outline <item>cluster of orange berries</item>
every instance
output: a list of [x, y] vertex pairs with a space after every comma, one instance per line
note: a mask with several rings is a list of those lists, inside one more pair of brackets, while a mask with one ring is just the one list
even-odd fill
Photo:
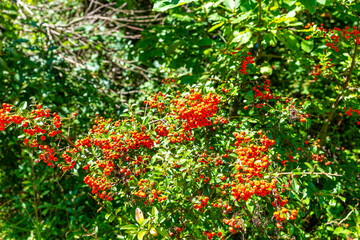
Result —
[[179, 143], [185, 141], [194, 141], [194, 137], [191, 131], [184, 132], [184, 131], [179, 133], [175, 132], [174, 132], [169, 135], [169, 139], [170, 143], [174, 144], [175, 143]]
[[208, 118], [212, 117], [216, 112], [218, 108], [218, 104], [220, 103], [221, 99], [219, 95], [213, 93], [209, 93], [205, 96], [199, 91], [195, 91], [194, 89], [190, 89], [190, 94], [185, 95], [183, 99], [178, 99], [171, 101], [174, 105], [173, 113], [174, 113], [177, 119], [184, 120], [183, 125], [183, 130], [187, 131], [191, 131], [193, 129], [204, 126], [208, 126], [212, 124], [212, 123]]
[[358, 115], [360, 115], [360, 110], [356, 109], [354, 109], [351, 107], [348, 109], [345, 107], [342, 108], [344, 109], [342, 110], [348, 110], [345, 113], [347, 116], [352, 116], [354, 112], [355, 113]]
[[20, 124], [25, 119], [24, 117], [20, 115], [16, 115], [10, 114], [11, 109], [11, 105], [6, 103], [3, 103], [2, 106], [4, 108], [0, 109], [0, 131], [4, 131], [5, 130], [5, 126], [11, 123]]
[[250, 141], [250, 138], [246, 136], [246, 132], [239, 132], [241, 133], [234, 132], [233, 135], [236, 139], [235, 145], [238, 147], [239, 146], [241, 145], [239, 144], [245, 143]]
[[33, 115], [33, 119], [35, 119], [43, 117], [49, 118], [50, 116], [50, 110], [48, 109], [44, 110], [41, 105], [37, 105], [36, 110], [32, 110], [31, 112]]
[[[201, 178], [204, 183], [208, 183], [210, 179], [210, 178], [206, 176], [205, 178], [205, 175], [201, 174], [200, 176], [200, 180]], [[197, 178], [195, 178], [195, 182], [199, 182], [199, 179]]]
[[175, 83], [175, 79], [167, 78], [166, 78], [160, 82], [164, 83], [162, 84], [168, 84]]
[[98, 177], [97, 179], [93, 177], [87, 176], [84, 179], [84, 183], [88, 185], [92, 190], [92, 193], [97, 195], [98, 196], [102, 199], [107, 199], [105, 200], [110, 201], [114, 198], [111, 197], [113, 196], [112, 192], [106, 192], [107, 189], [111, 189], [112, 185], [110, 182], [106, 182], [105, 178], [102, 178]]
[[241, 219], [233, 218], [229, 219], [223, 219], [223, 222], [230, 227], [228, 227], [229, 233], [230, 231], [233, 235], [234, 234], [239, 231], [244, 231], [244, 227], [243, 222]]
[[216, 117], [214, 122], [212, 123], [215, 125], [219, 122], [222, 124], [228, 124], [229, 122], [230, 121], [222, 116], [217, 116], [219, 117]]
[[[324, 159], [325, 157], [322, 153], [321, 155], [317, 154], [312, 154], [312, 158], [315, 162], [316, 161], [322, 162]], [[325, 162], [326, 167], [327, 166], [331, 164], [331, 161], [326, 161], [328, 162]]]
[[[41, 160], [49, 166], [52, 167], [56, 166], [53, 164], [58, 161], [58, 159], [55, 155], [55, 149], [53, 148], [51, 148], [47, 145], [46, 144], [43, 148], [46, 152], [39, 155], [39, 159]], [[36, 159], [35, 162], [36, 163], [38, 163], [40, 161]], [[40, 148], [42, 149], [41, 145]], [[60, 167], [59, 165], [58, 167]]]
[[[263, 172], [268, 168], [269, 164], [269, 157], [265, 153], [276, 141], [268, 139], [265, 134], [262, 136], [260, 141], [262, 144], [261, 146], [250, 144], [247, 146], [241, 146], [245, 143], [249, 141], [249, 138], [245, 136], [244, 132], [240, 134], [236, 133], [232, 134], [236, 137], [237, 141], [235, 144], [237, 147], [235, 152], [238, 156], [239, 162], [234, 166], [237, 172], [234, 176], [237, 178], [237, 182], [232, 182], [231, 187], [231, 195], [238, 201], [242, 200], [247, 201], [252, 195], [263, 196], [270, 195], [272, 191], [276, 186], [277, 181], [274, 178], [271, 182], [267, 182], [264, 180], [251, 180], [255, 177], [263, 178]], [[243, 182], [245, 177], [245, 183]]]
[[[52, 137], [58, 134], [61, 134], [61, 130], [55, 130], [49, 125], [44, 125], [41, 127], [35, 123], [34, 123], [32, 128], [29, 128], [29, 119], [21, 115], [13, 114], [10, 113], [11, 109], [11, 105], [5, 103], [1, 105], [4, 107], [0, 111], [0, 130], [4, 130], [5, 125], [7, 125], [11, 122], [20, 125], [24, 128], [22, 132], [30, 136], [40, 136], [41, 141], [47, 140], [45, 135], [48, 131], [48, 136]], [[55, 155], [55, 150], [47, 145], [40, 142], [40, 144], [37, 139], [33, 139], [25, 138], [23, 144], [28, 145], [32, 148], [37, 148], [45, 152], [40, 154], [39, 159], [35, 159], [35, 163], [42, 161], [48, 166], [55, 167], [55, 163], [58, 159]], [[49, 109], [44, 110], [41, 105], [37, 105], [35, 110], [31, 111], [31, 117], [35, 120], [42, 121], [46, 118], [49, 118], [51, 115]], [[57, 128], [62, 126], [61, 118], [57, 113], [53, 113], [53, 120], [52, 124]], [[63, 167], [59, 164], [56, 165], [60, 168]]]
[[125, 141], [127, 142], [128, 146], [128, 148], [133, 149], [138, 149], [141, 147], [151, 149], [154, 145], [154, 140], [150, 138], [150, 134], [140, 133], [136, 131], [132, 131], [131, 134], [131, 139], [126, 139]]
[[159, 124], [155, 129], [155, 130], [158, 135], [158, 137], [165, 137], [169, 135], [169, 131], [167, 130], [167, 126], [165, 125]]
[[322, 154], [320, 155], [316, 154], [312, 154], [312, 159], [315, 161], [323, 162], [321, 161], [326, 157]]
[[[273, 213], [274, 218], [277, 220], [277, 225], [276, 223], [277, 228], [281, 228], [282, 226], [282, 221], [286, 220], [286, 216], [289, 212], [289, 210], [288, 209], [283, 207], [282, 209]], [[292, 209], [290, 213], [290, 218], [291, 220], [295, 220], [298, 213], [296, 209]]]
[[209, 198], [207, 197], [201, 197], [197, 200], [199, 200], [199, 203], [197, 204], [193, 204], [193, 208], [199, 211], [199, 212], [203, 212], [203, 209], [208, 203]]
[[307, 23], [304, 28], [306, 28], [304, 29], [310, 28], [314, 25], [316, 24], [313, 22], [311, 23]]
[[217, 233], [216, 234], [213, 230], [212, 232], [203, 231], [203, 236], [206, 236], [209, 240], [213, 238], [217, 235], [219, 237], [220, 237], [221, 240], [225, 239], [225, 238], [221, 232], [220, 231]]
[[162, 99], [162, 100], [166, 100], [166, 94], [161, 93], [163, 92], [158, 92], [158, 94], [154, 94], [152, 100], [145, 100], [144, 103], [145, 104], [149, 105], [151, 109], [156, 108], [157, 108], [160, 114], [162, 113], [162, 112], [166, 107], [164, 102], [163, 101], [159, 101], [159, 97], [163, 98]]
[[276, 208], [278, 207], [282, 207], [286, 205], [288, 201], [288, 198], [287, 197], [283, 198], [276, 192], [278, 191], [274, 191], [275, 197], [274, 201], [272, 202], [272, 206]]
[[[162, 202], [166, 200], [167, 198], [167, 196], [163, 195], [164, 196], [159, 196], [163, 194], [162, 190], [160, 190], [152, 189], [150, 192], [149, 185], [149, 184], [145, 185], [147, 184], [142, 185], [144, 184], [142, 183], [147, 183], [150, 181], [147, 179], [141, 179], [138, 183], [139, 187], [139, 191], [135, 191], [134, 194], [134, 195], [139, 197], [141, 198], [145, 198], [149, 197], [148, 200], [143, 203], [146, 205], [150, 203], [150, 204], [154, 202], [154, 200], [157, 200], [158, 202]], [[152, 188], [154, 185], [153, 181], [151, 184]], [[145, 189], [145, 193], [144, 191]]]
[[225, 87], [222, 87], [221, 90], [223, 92], [226, 94], [227, 93], [232, 89], [230, 88], [226, 89]]
[[247, 65], [255, 63], [253, 56], [252, 58], [250, 51], [249, 53], [248, 51], [247, 56], [244, 56], [243, 54], [242, 58], [241, 69], [239, 69], [239, 73], [241, 73], [245, 75], [247, 74], [246, 69]]
[[223, 214], [227, 214], [230, 211], [232, 211], [232, 207], [226, 203], [223, 203], [221, 199], [220, 198], [217, 203], [211, 203], [211, 206], [215, 208], [223, 208], [224, 210], [223, 209]]

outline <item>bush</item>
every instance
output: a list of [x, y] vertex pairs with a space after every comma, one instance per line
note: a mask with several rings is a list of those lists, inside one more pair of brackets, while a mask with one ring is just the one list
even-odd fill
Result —
[[[80, 114], [73, 109], [67, 110], [67, 118], [46, 108], [34, 100], [15, 105], [4, 103], [0, 112], [0, 131], [21, 128], [20, 138], [31, 157], [31, 169], [39, 165], [59, 169], [66, 175], [77, 175], [88, 187], [88, 195], [107, 212], [105, 218], [112, 234], [121, 239], [189, 239], [221, 239], [318, 238], [325, 239], [358, 237], [359, 203], [358, 178], [359, 126], [358, 53], [360, 33], [355, 13], [359, 6], [355, 3], [342, 1], [321, 5], [315, 1], [271, 2], [254, 1], [240, 2], [227, 0], [222, 2], [212, 1], [201, 2], [189, 1], [184, 5], [163, 1], [155, 2], [154, 10], [167, 13], [164, 25], [155, 26], [144, 32], [136, 47], [141, 63], [156, 75], [163, 76], [162, 84], [143, 85], [141, 98], [122, 106], [120, 113], [109, 118], [94, 114], [93, 124], [83, 123], [79, 128], [89, 130], [75, 132], [76, 140], [71, 137], [72, 126], [84, 122], [77, 120]], [[334, 12], [328, 21], [318, 22], [330, 12]], [[311, 17], [315, 19], [303, 27], [302, 21]], [[81, 195], [86, 190], [74, 185]], [[97, 234], [84, 230], [90, 236], [97, 238]]]

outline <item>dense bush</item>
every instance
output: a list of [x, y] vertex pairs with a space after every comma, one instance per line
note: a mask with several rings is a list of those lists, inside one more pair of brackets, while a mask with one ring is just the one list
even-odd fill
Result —
[[[4, 103], [0, 112], [2, 179], [2, 235], [9, 238], [76, 238], [87, 236], [99, 239], [282, 239], [353, 239], [359, 237], [359, 175], [358, 156], [360, 149], [359, 53], [360, 36], [359, 21], [360, 4], [352, 1], [193, 1], [156, 1], [153, 6], [154, 13], [138, 18], [130, 14], [147, 12], [149, 3], [97, 3], [96, 7], [86, 3], [76, 2], [84, 11], [70, 13], [64, 18], [61, 10], [55, 18], [56, 23], [34, 21], [32, 16], [20, 17], [25, 11], [43, 15], [34, 5], [1, 3], [5, 10], [0, 23], [5, 26], [0, 61]], [[25, 37], [18, 37], [22, 27], [9, 26], [8, 19], [30, 23]], [[118, 25], [141, 32], [141, 37], [125, 30], [115, 34]], [[66, 29], [54, 40], [54, 32], [42, 31], [46, 29]], [[89, 25], [67, 28], [78, 21]], [[117, 67], [122, 70], [112, 76], [111, 72]], [[125, 10], [126, 6], [147, 10]], [[127, 98], [122, 98], [123, 90], [127, 91]], [[62, 7], [74, 4], [64, 1]], [[136, 19], [146, 19], [147, 24]]]

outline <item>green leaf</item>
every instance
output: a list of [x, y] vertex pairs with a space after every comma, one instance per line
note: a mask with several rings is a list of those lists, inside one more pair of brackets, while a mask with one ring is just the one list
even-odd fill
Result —
[[303, 108], [304, 110], [308, 109], [309, 106], [311, 106], [311, 102], [310, 101], [306, 101], [305, 103], [304, 101]]
[[5, 70], [8, 71], [9, 69], [7, 64], [0, 56], [0, 65], [4, 71]]
[[144, 227], [150, 220], [150, 218], [149, 218], [145, 219], [145, 220], [141, 222], [140, 227]]
[[197, 0], [163, 0], [155, 2], [153, 9], [154, 10], [152, 11], [163, 12], [176, 7], [189, 3], [196, 1]]
[[120, 207], [115, 210], [115, 215], [116, 215], [120, 212], [121, 212], [122, 209]]
[[169, 46], [166, 50], [165, 53], [167, 55], [169, 55], [175, 52], [175, 51], [181, 44], [180, 40], [176, 40], [170, 45]]
[[19, 109], [24, 109], [22, 110], [26, 109], [27, 105], [27, 101], [25, 101], [21, 103], [20, 102]]
[[239, 5], [240, 1], [236, 1], [236, 2], [233, 0], [223, 0], [223, 2], [224, 6], [233, 12], [234, 12]]
[[254, 99], [254, 95], [252, 91], [248, 91], [246, 95], [245, 94], [245, 98], [249, 100], [249, 101], [253, 101]]
[[299, 42], [295, 36], [290, 33], [285, 33], [284, 35], [285, 39], [285, 43], [288, 48], [294, 50], [294, 51], [299, 50], [300, 45]]
[[263, 74], [268, 76], [272, 74], [273, 70], [269, 64], [266, 64], [260, 68], [260, 72]]
[[128, 225], [123, 226], [119, 229], [124, 230], [136, 230], [137, 228], [137, 226], [132, 224], [128, 224]]
[[235, 38], [231, 41], [234, 42], [238, 43], [238, 45], [242, 45], [248, 43], [251, 38], [252, 35], [251, 32], [248, 30], [245, 31], [237, 34], [235, 33], [234, 32]]
[[154, 206], [152, 209], [152, 215], [156, 217], [157, 218], [158, 217], [158, 213], [159, 213], [156, 207]]
[[143, 230], [139, 232], [138, 235], [138, 239], [141, 240], [142, 240], [145, 235], [145, 234], [148, 232]]
[[161, 235], [166, 239], [170, 238], [169, 237], [169, 234], [168, 233], [165, 229], [161, 228], [156, 228], [157, 232], [161, 234], [159, 235]]
[[288, 228], [289, 230], [289, 236], [292, 236], [294, 232], [294, 226], [290, 223], [289, 222], [290, 227]]
[[307, 10], [310, 10], [308, 11], [312, 14], [314, 14], [316, 10], [316, 0], [300, 0], [301, 4], [303, 4]]
[[111, 215], [108, 220], [110, 222], [112, 222], [115, 218], [115, 216], [113, 215]]
[[211, 32], [217, 29], [218, 28], [219, 28], [223, 25], [224, 25], [225, 22], [221, 22], [221, 23], [215, 25], [208, 30], [208, 32]]
[[302, 50], [303, 50], [308, 53], [309, 53], [313, 50], [314, 46], [314, 41], [311, 39], [307, 40], [303, 40], [301, 43], [301, 46]]

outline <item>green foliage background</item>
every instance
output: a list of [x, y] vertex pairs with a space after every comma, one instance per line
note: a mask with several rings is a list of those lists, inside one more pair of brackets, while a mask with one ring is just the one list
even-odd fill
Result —
[[[360, 109], [359, 76], [359, 57], [355, 56], [356, 63], [351, 75], [352, 79], [346, 92], [340, 89], [351, 63], [353, 51], [350, 46], [343, 45], [345, 52], [337, 55], [333, 52], [324, 53], [325, 42], [319, 38], [304, 40], [312, 31], [303, 27], [309, 22], [322, 23], [328, 28], [360, 25], [360, 3], [355, 1], [301, 0], [275, 0], [261, 1], [249, 0], [197, 1], [193, 0], [181, 1], [168, 0], [156, 1], [72, 1], [68, 0], [46, 1], [5, 1], [0, 2], [0, 101], [16, 105], [24, 101], [40, 103], [63, 116], [78, 112], [79, 118], [71, 125], [71, 135], [78, 137], [85, 133], [96, 114], [116, 118], [124, 111], [126, 102], [141, 108], [147, 92], [156, 92], [167, 88], [160, 82], [166, 78], [175, 79], [178, 85], [207, 84], [217, 89], [231, 88], [231, 95], [227, 108], [229, 115], [242, 119], [245, 128], [269, 129], [278, 141], [278, 151], [289, 149], [295, 153], [298, 147], [304, 147], [304, 139], [321, 139], [324, 143], [322, 151], [333, 163], [329, 168], [317, 163], [309, 164], [308, 171], [339, 173], [344, 177], [308, 176], [295, 180], [292, 191], [293, 197], [301, 202], [299, 214], [300, 219], [296, 226], [289, 227], [286, 234], [278, 238], [297, 236], [301, 239], [339, 239], [351, 236], [358, 239], [360, 235], [359, 192], [359, 170], [360, 138], [359, 117], [343, 117], [339, 115], [343, 107]], [[61, 173], [32, 163], [33, 153], [20, 147], [19, 132], [9, 130], [0, 133], [0, 215], [0, 238], [9, 239], [66, 239], [89, 238], [88, 233], [93, 233], [100, 239], [113, 239], [123, 234], [118, 223], [109, 221], [106, 211], [89, 196], [81, 177]], [[288, 115], [277, 116], [277, 109], [266, 109], [275, 117], [271, 120], [266, 120], [252, 110], [248, 112], [243, 111], [243, 107], [252, 103], [252, 96], [246, 97], [254, 87], [261, 84], [265, 75], [270, 79], [274, 95], [291, 97], [307, 103], [306, 110], [310, 113], [311, 127], [295, 130], [287, 123]], [[313, 66], [326, 57], [335, 59], [334, 75], [331, 79], [321, 78], [314, 82], [309, 74]], [[250, 51], [256, 56], [255, 65], [250, 67], [249, 74], [240, 80], [239, 67], [241, 59], [230, 53], [237, 48], [245, 52]], [[252, 239], [260, 239], [260, 230], [251, 230], [247, 236]], [[333, 104], [339, 93], [343, 96], [335, 110]], [[328, 124], [324, 122], [334, 110], [336, 114]], [[340, 223], [345, 217], [350, 226], [346, 228]], [[325, 124], [329, 125], [324, 134]]]

